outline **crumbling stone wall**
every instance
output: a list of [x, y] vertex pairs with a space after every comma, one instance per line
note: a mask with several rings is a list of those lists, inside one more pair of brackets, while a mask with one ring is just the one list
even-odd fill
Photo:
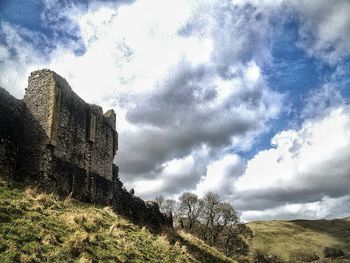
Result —
[[123, 184], [119, 179], [118, 174], [119, 168], [114, 165], [113, 170], [113, 206], [114, 210], [119, 214], [127, 217], [131, 219], [136, 223], [147, 226], [157, 231], [159, 230], [161, 226], [172, 226], [172, 216], [168, 217], [167, 215], [160, 213], [158, 203], [151, 201], [146, 201], [146, 202], [127, 191]]
[[0, 175], [10, 178], [12, 178], [16, 169], [17, 156], [22, 129], [22, 123], [23, 103], [12, 96], [8, 92], [1, 88], [0, 89]]
[[82, 100], [62, 77], [51, 71], [46, 69], [31, 73], [23, 102], [17, 100], [4, 91], [0, 89], [0, 123], [8, 123], [0, 129], [0, 171], [7, 171], [11, 176], [15, 173], [15, 180], [26, 181], [48, 191], [53, 191], [63, 196], [70, 195], [82, 201], [90, 202], [113, 206], [116, 212], [132, 219], [137, 223], [150, 226], [154, 229], [159, 229], [161, 225], [172, 225], [171, 219], [160, 213], [157, 205], [151, 202], [145, 202], [125, 189], [118, 176], [118, 167], [112, 164], [118, 147], [118, 140], [116, 128], [116, 115], [112, 109], [103, 114], [102, 108], [96, 105], [91, 105]]
[[28, 160], [22, 168], [22, 174], [48, 187], [56, 188], [59, 193], [65, 195], [71, 194], [81, 200], [102, 203], [111, 202], [112, 195], [111, 190], [106, 193], [99, 193], [101, 186], [112, 180], [112, 166], [117, 144], [117, 133], [115, 127], [115, 111], [109, 111], [104, 115], [101, 107], [84, 102], [71, 88], [63, 78], [49, 70], [34, 71], [30, 76], [24, 100], [26, 107], [26, 114], [24, 124], [25, 133], [23, 138], [25, 147], [22, 156]]

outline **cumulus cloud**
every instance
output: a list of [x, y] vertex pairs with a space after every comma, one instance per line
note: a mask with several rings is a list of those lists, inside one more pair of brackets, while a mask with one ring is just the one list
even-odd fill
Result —
[[323, 1], [302, 1], [297, 3], [294, 1], [290, 3], [295, 9], [300, 20], [301, 26], [299, 31], [300, 37], [300, 45], [306, 49], [311, 55], [322, 57], [331, 63], [335, 63], [340, 59], [345, 58], [349, 56], [350, 44], [350, 2], [346, 0], [339, 0], [333, 1], [329, 0]]
[[238, 6], [243, 7], [249, 6], [255, 10], [259, 17], [275, 18], [280, 21], [285, 21], [292, 20], [296, 18], [298, 23], [298, 33], [299, 37], [298, 42], [299, 46], [305, 49], [309, 55], [321, 58], [334, 65], [341, 60], [347, 58], [350, 54], [350, 2], [347, 0], [321, 0], [305, 1], [283, 0], [249, 0], [247, 1], [236, 0], [231, 1]]
[[[204, 174], [207, 165], [225, 151], [249, 149], [258, 134], [267, 130], [265, 124], [279, 113], [284, 97], [269, 88], [257, 63], [269, 52], [265, 46], [267, 18], [263, 16], [254, 8], [247, 6], [238, 7], [227, 1], [205, 1], [201, 3], [184, 1], [147, 1], [141, 0], [125, 5], [110, 3], [102, 5], [93, 0], [88, 6], [74, 2], [61, 2], [47, 0], [42, 15], [45, 25], [53, 29], [55, 45], [41, 55], [31, 42], [20, 36], [14, 45], [20, 47], [20, 41], [26, 44], [27, 49], [22, 48], [21, 53], [30, 58], [36, 53], [41, 63], [35, 63], [31, 58], [23, 67], [27, 72], [17, 74], [27, 75], [30, 67], [49, 67], [66, 78], [76, 92], [89, 102], [101, 104], [106, 107], [114, 107], [118, 113], [118, 128], [121, 146], [117, 158], [122, 178], [131, 184], [137, 178], [151, 181], [170, 177], [169, 167], [175, 166], [172, 161], [187, 162], [188, 158], [196, 159], [196, 166], [189, 170], [182, 176], [174, 174], [177, 181], [167, 187], [154, 184], [153, 191], [173, 192], [186, 182], [194, 188]], [[209, 154], [199, 162], [197, 157], [204, 147]], [[52, 12], [60, 8], [59, 15], [53, 17]], [[42, 35], [38, 34], [32, 39], [39, 39]], [[15, 68], [5, 65], [16, 73]], [[7, 36], [16, 36], [14, 31]], [[80, 37], [75, 42], [73, 35]]]
[[194, 188], [197, 182], [206, 172], [205, 162], [202, 161], [206, 156], [205, 150], [202, 149], [196, 152], [192, 152], [191, 154], [180, 159], [173, 159], [164, 163], [155, 171], [152, 178], [143, 177], [136, 180], [128, 181], [126, 183], [128, 187], [137, 189], [137, 194], [141, 195], [145, 198], [153, 198], [157, 195], [162, 195], [166, 194], [167, 196], [176, 198], [179, 193], [186, 191], [192, 191]]
[[45, 63], [45, 59], [35, 47], [25, 39], [34, 39], [38, 42], [45, 42], [46, 41], [45, 37], [20, 27], [21, 26], [14, 26], [4, 21], [0, 21], [0, 37], [2, 40], [0, 43], [0, 69], [1, 75], [0, 82], [0, 86], [5, 88], [18, 98], [22, 97], [24, 93], [24, 88], [26, 87], [27, 77], [31, 71], [35, 70], [38, 67]]
[[[23, 95], [27, 77], [33, 69], [48, 67], [65, 77], [77, 93], [90, 103], [97, 103], [107, 108], [112, 107], [116, 110], [120, 145], [116, 160], [124, 182], [143, 198], [152, 198], [158, 194], [174, 196], [184, 191], [196, 190], [200, 194], [210, 191], [220, 192], [240, 210], [246, 219], [267, 218], [269, 214], [289, 218], [299, 216], [330, 216], [331, 211], [338, 214], [334, 207], [335, 200], [347, 201], [346, 190], [349, 186], [348, 166], [349, 108], [336, 85], [330, 84], [310, 92], [304, 101], [306, 105], [300, 115], [305, 121], [300, 129], [281, 131], [272, 138], [273, 148], [259, 152], [251, 159], [246, 161], [238, 154], [252, 149], [256, 138], [270, 130], [270, 121], [278, 117], [286, 102], [285, 95], [271, 89], [264, 75], [263, 64], [273, 63], [270, 44], [274, 31], [272, 21], [298, 19], [299, 45], [311, 55], [332, 63], [349, 55], [349, 2], [345, 0], [307, 2], [258, 0], [242, 1], [180, 1], [149, 0], [127, 1], [89, 1], [83, 4], [78, 1], [61, 1], [45, 0], [41, 17], [44, 25], [52, 31], [51, 37], [2, 21], [0, 25], [0, 84], [18, 97]], [[338, 76], [345, 70], [339, 65]]]
[[342, 95], [340, 90], [333, 85], [327, 84], [320, 88], [309, 91], [309, 93], [305, 99], [305, 105], [300, 116], [304, 119], [315, 118], [323, 115], [327, 113], [327, 109], [331, 109], [334, 107], [341, 105], [345, 105], [347, 101]]
[[202, 196], [209, 192], [214, 192], [219, 194], [225, 197], [231, 195], [234, 185], [235, 181], [243, 174], [245, 169], [245, 165], [239, 156], [235, 154], [227, 154], [220, 159], [210, 163], [207, 168], [206, 175], [202, 177], [201, 181], [197, 184], [196, 192]]
[[[235, 184], [234, 197], [237, 198], [236, 204], [239, 209], [245, 210], [246, 215], [261, 214], [257, 210], [265, 209], [266, 213], [272, 210], [280, 211], [280, 217], [284, 217], [284, 213], [290, 208], [297, 207], [301, 211], [309, 205], [302, 203], [317, 203], [318, 207], [322, 206], [322, 200], [338, 198], [346, 198], [350, 184], [349, 163], [350, 153], [349, 149], [350, 135], [349, 131], [350, 123], [350, 106], [342, 105], [331, 109], [321, 118], [307, 120], [299, 130], [289, 130], [278, 133], [272, 140], [273, 148], [259, 152], [256, 156], [247, 162], [247, 168], [243, 175], [236, 180]], [[300, 212], [299, 216], [304, 216], [305, 212]]]
[[350, 212], [350, 196], [342, 196], [344, 197], [337, 198], [323, 197], [321, 200], [314, 202], [299, 203], [289, 204], [270, 209], [265, 209], [258, 211], [246, 211], [242, 212], [241, 216], [245, 221], [264, 220], [274, 220], [278, 218], [286, 220], [301, 219], [308, 219], [312, 220], [316, 218], [329, 219], [340, 218], [344, 218], [348, 216]]
[[[263, 124], [277, 113], [282, 99], [278, 94], [271, 91], [261, 79], [251, 80], [252, 76], [242, 76], [229, 81], [220, 79], [215, 74], [204, 68], [192, 69], [184, 65], [175, 73], [173, 78], [161, 84], [156, 91], [142, 96], [138, 104], [128, 109], [126, 117], [129, 122], [140, 125], [140, 129], [133, 133], [127, 132], [128, 143], [120, 153], [121, 172], [125, 166], [125, 172], [131, 172], [138, 167], [139, 161], [147, 162], [149, 166], [141, 165], [136, 173], [155, 166], [156, 162], [161, 163], [172, 158], [179, 158], [204, 144], [215, 150], [228, 147], [233, 144], [233, 138], [241, 135], [241, 142], [249, 132], [264, 129]], [[143, 150], [142, 157], [137, 150], [140, 145]], [[122, 165], [124, 161], [130, 161], [130, 165]], [[157, 139], [157, 144], [152, 141], [152, 137]], [[246, 71], [250, 74], [250, 66]], [[125, 149], [129, 154], [123, 154]]]

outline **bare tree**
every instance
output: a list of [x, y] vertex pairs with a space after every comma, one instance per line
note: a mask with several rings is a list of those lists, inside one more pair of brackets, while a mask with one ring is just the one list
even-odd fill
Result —
[[160, 196], [156, 196], [154, 200], [158, 205], [160, 210], [162, 210], [162, 208], [164, 201], [164, 196], [162, 195], [158, 195]]
[[[253, 235], [252, 230], [244, 224], [239, 222], [239, 218], [232, 204], [226, 202], [222, 202], [219, 194], [211, 192], [209, 192], [201, 199], [194, 193], [185, 192], [180, 195], [179, 200], [179, 214], [177, 223], [181, 226], [202, 239], [211, 246], [214, 246], [223, 251], [227, 256], [234, 257], [246, 256], [250, 252], [249, 242]], [[176, 201], [167, 199], [163, 203], [163, 208], [172, 211]]]
[[238, 221], [238, 217], [236, 213], [236, 212], [231, 204], [226, 202], [225, 202], [218, 204], [215, 208], [215, 212], [214, 223], [212, 227], [210, 229], [211, 238], [210, 242], [211, 246], [216, 244], [220, 234], [228, 225], [234, 226]]
[[167, 214], [171, 214], [174, 215], [176, 209], [176, 205], [177, 205], [175, 200], [173, 199], [167, 199], [163, 202], [162, 211]]
[[202, 220], [203, 224], [202, 226], [201, 235], [202, 239], [212, 246], [216, 244], [219, 237], [221, 233], [228, 224], [233, 224], [237, 223], [238, 218], [236, 213], [233, 207], [230, 203], [225, 202], [221, 202], [220, 195], [212, 192], [208, 192], [203, 198], [204, 206], [202, 216]]
[[220, 197], [219, 195], [212, 192], [209, 192], [204, 196], [203, 201], [203, 207], [202, 220], [204, 225], [203, 228], [204, 228], [202, 232], [202, 239], [207, 242], [211, 234], [211, 229], [213, 228], [216, 216], [217, 216], [217, 207], [220, 203]]
[[232, 224], [227, 226], [222, 232], [220, 236], [220, 247], [222, 247], [224, 252], [226, 256], [244, 256], [248, 255], [250, 251], [249, 242], [253, 237], [253, 231], [249, 227], [241, 223], [235, 224], [237, 225]]
[[180, 213], [186, 214], [187, 218], [188, 224], [186, 224], [188, 229], [192, 232], [195, 225], [198, 221], [203, 205], [203, 202], [196, 194], [188, 192], [186, 192], [181, 194], [179, 198], [180, 206]]

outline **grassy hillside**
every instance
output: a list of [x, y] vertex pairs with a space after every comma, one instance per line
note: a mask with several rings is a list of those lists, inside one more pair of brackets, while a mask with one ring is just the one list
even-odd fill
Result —
[[322, 254], [322, 250], [327, 246], [341, 248], [346, 254], [350, 254], [350, 222], [345, 220], [295, 220], [293, 221], [262, 221], [249, 223], [248, 226], [252, 228], [254, 232], [253, 247], [257, 249], [265, 250], [272, 254], [277, 254], [282, 256], [282, 258], [287, 259], [294, 253], [302, 251], [302, 252], [315, 253], [320, 257]]
[[59, 200], [57, 196], [40, 193], [34, 189], [17, 186], [12, 188], [5, 182], [0, 180], [0, 262], [79, 262], [83, 263], [92, 262], [204, 262], [234, 262], [214, 249], [209, 247], [201, 241], [190, 235], [180, 231], [164, 230], [162, 234], [156, 235], [149, 232], [146, 228], [135, 225], [125, 219], [114, 214], [110, 208], [97, 207], [72, 200]]

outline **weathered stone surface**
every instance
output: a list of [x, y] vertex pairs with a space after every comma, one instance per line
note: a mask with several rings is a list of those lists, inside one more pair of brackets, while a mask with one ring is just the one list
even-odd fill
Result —
[[158, 231], [162, 225], [173, 226], [172, 217], [169, 217], [164, 214], [160, 213], [159, 208], [157, 203], [150, 201], [146, 202], [127, 191], [118, 177], [118, 172], [119, 170], [117, 166], [114, 166], [113, 172], [114, 200], [113, 208], [117, 213], [125, 216], [131, 219], [136, 223], [148, 226], [154, 230]]
[[116, 136], [115, 123], [110, 122], [109, 118], [103, 115], [102, 108], [96, 105], [89, 105], [76, 95], [65, 80], [54, 72], [47, 70], [32, 72], [29, 78], [28, 87], [24, 99], [26, 107], [26, 114], [24, 124], [25, 133], [23, 137], [24, 145], [23, 158], [28, 160], [22, 168], [20, 174], [47, 187], [54, 188], [63, 195], [71, 195], [81, 200], [100, 203], [105, 201], [99, 193], [99, 186], [106, 184], [105, 180], [112, 181], [112, 166], [115, 153], [114, 142]]
[[54, 191], [64, 196], [70, 195], [79, 200], [107, 205], [112, 205], [117, 212], [128, 217], [141, 224], [151, 225], [156, 229], [165, 224], [170, 225], [172, 221], [159, 212], [159, 208], [154, 203], [146, 203], [127, 191], [123, 186], [118, 177], [118, 168], [112, 164], [118, 147], [118, 138], [116, 128], [116, 115], [112, 109], [103, 114], [102, 108], [96, 105], [91, 105], [82, 100], [71, 88], [65, 80], [54, 72], [46, 69], [31, 73], [23, 102], [17, 100], [0, 88], [0, 122], [9, 124], [0, 129], [0, 169], [12, 175], [16, 171], [16, 180], [24, 180], [33, 183], [47, 190]]
[[9, 178], [13, 178], [16, 167], [17, 156], [19, 145], [19, 141], [21, 136], [22, 130], [22, 125], [23, 103], [12, 96], [6, 91], [4, 89], [0, 88], [0, 152], [0, 174]]

